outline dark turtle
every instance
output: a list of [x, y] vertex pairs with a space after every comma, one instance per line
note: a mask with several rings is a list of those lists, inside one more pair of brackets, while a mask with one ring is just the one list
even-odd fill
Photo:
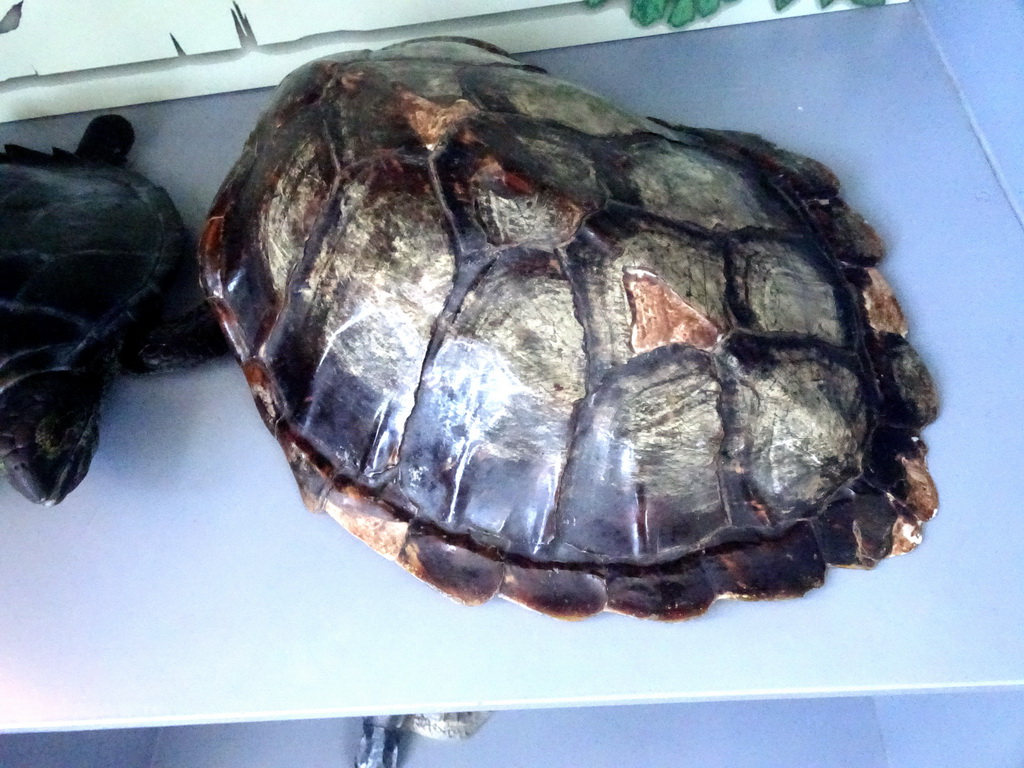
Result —
[[628, 114], [588, 91], [550, 77], [483, 43], [428, 40], [314, 61], [285, 79], [216, 199], [201, 246], [202, 275], [266, 422], [284, 448], [308, 507], [330, 512], [347, 529], [422, 579], [464, 603], [481, 603], [496, 593], [548, 614], [575, 619], [603, 610], [674, 620], [702, 613], [717, 596], [753, 599], [796, 596], [822, 583], [826, 565], [867, 567], [914, 546], [937, 504], [918, 431], [936, 415], [936, 400], [928, 374], [906, 341], [904, 317], [876, 265], [883, 253], [878, 237], [837, 197], [838, 183], [828, 168], [747, 134], [678, 127]]
[[118, 115], [105, 115], [91, 121], [75, 153], [55, 149], [52, 155], [10, 145], [0, 155], [0, 471], [28, 500], [49, 504], [61, 501], [84, 477], [97, 444], [100, 400], [107, 383], [123, 363], [140, 370], [174, 364], [161, 341], [141, 355], [143, 332], [158, 319], [163, 293], [189, 248], [180, 218], [167, 194], [141, 176], [122, 167], [135, 137], [130, 123]]

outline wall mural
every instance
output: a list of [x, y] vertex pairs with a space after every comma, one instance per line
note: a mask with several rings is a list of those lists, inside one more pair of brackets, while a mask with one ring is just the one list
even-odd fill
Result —
[[[663, 20], [671, 27], [678, 28], [686, 26], [697, 20], [711, 17], [726, 5], [737, 3], [740, 0], [632, 0], [630, 18], [642, 26], [649, 26]], [[885, 5], [886, 0], [849, 0], [853, 5], [865, 7]], [[776, 10], [782, 11], [793, 4], [794, 0], [773, 0]], [[604, 5], [607, 0], [583, 0], [587, 6], [594, 8]], [[818, 0], [822, 9], [828, 9], [837, 0]]]
[[274, 85], [297, 65], [316, 57], [347, 50], [379, 47], [415, 37], [450, 34], [484, 39], [514, 53], [670, 32], [679, 27], [697, 29], [883, 4], [884, 0], [519, 0], [448, 0], [444, 3], [404, 0], [369, 3], [338, 0], [22, 0], [0, 0], [0, 122], [40, 116]]

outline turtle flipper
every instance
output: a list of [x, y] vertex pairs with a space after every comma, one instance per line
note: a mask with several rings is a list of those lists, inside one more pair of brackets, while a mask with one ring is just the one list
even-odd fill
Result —
[[124, 369], [136, 373], [156, 372], [191, 367], [226, 354], [228, 350], [227, 344], [216, 318], [208, 303], [203, 302], [184, 314], [163, 323], [148, 331], [127, 339], [119, 359]]
[[104, 381], [101, 376], [57, 370], [29, 376], [3, 389], [0, 395], [0, 471], [20, 493], [33, 502], [50, 505], [59, 502], [78, 485], [85, 476], [98, 443], [98, 416]]
[[361, 738], [358, 755], [354, 764], [355, 768], [398, 768], [403, 755], [403, 743], [413, 734], [441, 740], [460, 740], [468, 738], [475, 734], [490, 717], [492, 713], [487, 711], [455, 712], [367, 717], [363, 721], [363, 734]]
[[126, 118], [115, 114], [106, 114], [94, 118], [87, 127], [74, 154], [83, 160], [103, 162], [120, 167], [125, 164], [129, 152], [134, 143], [135, 135], [132, 125]]
[[404, 734], [402, 726], [406, 716], [396, 716], [364, 717], [362, 725], [363, 731], [356, 759], [353, 768], [397, 768], [400, 755], [400, 743]]

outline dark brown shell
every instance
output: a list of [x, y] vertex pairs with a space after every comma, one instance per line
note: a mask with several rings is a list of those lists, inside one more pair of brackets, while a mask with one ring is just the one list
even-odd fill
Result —
[[451, 597], [475, 605], [497, 594], [561, 618], [579, 618], [606, 609], [643, 617], [682, 619], [701, 613], [718, 597], [757, 599], [796, 596], [821, 583], [827, 565], [867, 567], [915, 545], [937, 502], [917, 432], [935, 416], [936, 398], [924, 366], [904, 339], [906, 323], [876, 264], [883, 252], [875, 233], [837, 197], [838, 183], [827, 168], [748, 135], [677, 127], [635, 117], [580, 88], [558, 81], [487, 46], [435, 39], [315, 61], [284, 81], [214, 205], [202, 245], [205, 279], [267, 423], [283, 445], [309, 507], [328, 511], [353, 533]]

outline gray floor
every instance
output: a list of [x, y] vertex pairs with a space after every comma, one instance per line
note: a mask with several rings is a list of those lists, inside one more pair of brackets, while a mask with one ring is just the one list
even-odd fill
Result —
[[[788, 700], [500, 712], [470, 741], [448, 743], [419, 739], [410, 746], [403, 768], [477, 768], [488, 765], [509, 768], [641, 768], [993, 768], [1024, 767], [1024, 691], [959, 694]], [[351, 765], [359, 735], [359, 721], [332, 719], [69, 733], [0, 736], [0, 764], [5, 768], [332, 768]]]

